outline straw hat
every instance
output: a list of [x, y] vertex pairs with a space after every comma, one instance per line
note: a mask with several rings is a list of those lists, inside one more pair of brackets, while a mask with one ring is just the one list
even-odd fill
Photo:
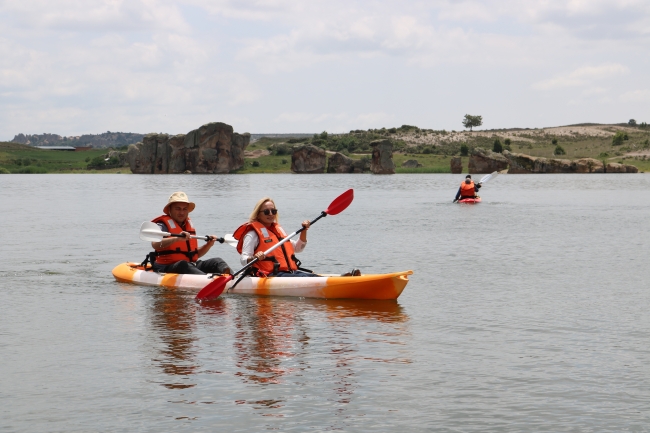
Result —
[[169, 208], [172, 203], [180, 202], [189, 204], [189, 212], [193, 211], [195, 207], [195, 203], [189, 201], [188, 196], [183, 192], [179, 191], [174, 193], [169, 197], [168, 204], [164, 207], [163, 212], [169, 216]]

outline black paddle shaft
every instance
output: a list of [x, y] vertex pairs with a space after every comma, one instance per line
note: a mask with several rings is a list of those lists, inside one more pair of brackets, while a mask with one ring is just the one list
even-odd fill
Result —
[[[196, 236], [193, 238], [205, 240], [203, 241], [208, 242], [209, 242], [211, 238], [211, 236], [207, 236], [207, 235], [203, 237], [197, 236]], [[184, 235], [180, 234], [169, 233], [169, 236], [176, 237], [185, 237]], [[216, 241], [223, 244], [225, 240], [223, 237], [218, 237], [220, 238], [215, 238]]]

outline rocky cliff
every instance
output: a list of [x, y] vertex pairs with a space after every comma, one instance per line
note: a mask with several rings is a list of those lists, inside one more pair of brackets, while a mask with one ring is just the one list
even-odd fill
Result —
[[370, 171], [374, 174], [395, 174], [395, 165], [392, 158], [393, 148], [392, 142], [389, 140], [378, 140], [370, 143], [370, 147], [372, 148], [372, 158], [370, 166]]
[[325, 172], [326, 164], [326, 151], [318, 147], [309, 144], [294, 147], [292, 154], [291, 171], [295, 173], [312, 174]]
[[232, 126], [219, 122], [214, 122], [203, 125], [199, 128], [188, 133], [171, 136], [167, 134], [147, 134], [141, 143], [129, 146], [127, 157], [131, 171], [138, 174], [160, 174], [189, 172], [194, 173], [228, 173], [242, 167], [244, 163], [244, 151], [250, 141], [250, 133], [240, 134], [234, 133]]
[[469, 158], [469, 174], [476, 174], [491, 173], [495, 171], [500, 171], [508, 168], [508, 161], [502, 154], [494, 152], [478, 147], [473, 149]]
[[363, 173], [370, 170], [370, 160], [366, 158], [358, 160], [354, 160], [338, 152], [337, 152], [328, 157], [328, 164], [327, 173]]
[[510, 166], [508, 173], [516, 174], [537, 173], [601, 173], [605, 172], [604, 166], [602, 162], [596, 159], [590, 158], [584, 158], [575, 160], [543, 158], [517, 153], [512, 153], [506, 150], [502, 154], [508, 161]]

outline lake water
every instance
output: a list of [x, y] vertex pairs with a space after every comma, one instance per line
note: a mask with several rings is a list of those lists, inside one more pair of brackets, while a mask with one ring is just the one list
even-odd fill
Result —
[[[650, 314], [648, 218], [650, 214], [650, 175], [501, 175], [482, 188], [483, 203], [474, 206], [451, 204], [463, 176], [443, 175], [166, 175], [0, 175], [1, 222], [0, 279], [0, 426], [1, 432], [201, 432], [316, 431], [447, 432], [524, 431], [647, 431], [650, 421]], [[138, 238], [140, 224], [159, 215], [171, 192], [183, 189], [198, 206], [191, 216], [200, 234], [227, 234], [245, 221], [256, 201], [267, 194], [275, 199], [286, 231], [298, 229], [302, 220], [314, 218], [347, 188], [355, 189], [355, 200], [344, 213], [322, 219], [309, 232], [309, 244], [300, 257], [306, 267], [339, 274], [356, 267], [369, 274], [412, 269], [411, 281], [397, 302], [349, 301], [226, 296], [211, 305], [197, 305], [190, 293], [116, 283], [110, 270], [121, 261], [141, 261], [150, 247]], [[236, 269], [240, 268], [234, 248], [217, 244], [207, 256], [221, 256]]]

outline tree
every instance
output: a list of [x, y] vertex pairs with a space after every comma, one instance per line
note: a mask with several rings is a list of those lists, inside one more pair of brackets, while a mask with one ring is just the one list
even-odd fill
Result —
[[469, 150], [467, 145], [466, 144], [462, 144], [460, 147], [460, 155], [463, 156], [468, 156], [468, 154]]
[[503, 151], [503, 147], [499, 139], [498, 138], [494, 141], [493, 148], [493, 152], [498, 153], [502, 153]]
[[628, 121], [628, 125], [633, 127], [637, 126], [637, 123], [635, 119], [631, 119]]
[[465, 128], [469, 128], [471, 132], [473, 127], [477, 127], [482, 125], [482, 116], [479, 115], [475, 116], [467, 114], [466, 114], [464, 119], [463, 122], [462, 122]]
[[506, 138], [504, 141], [504, 149], [510, 151], [512, 151], [511, 144], [511, 140], [510, 138]]

